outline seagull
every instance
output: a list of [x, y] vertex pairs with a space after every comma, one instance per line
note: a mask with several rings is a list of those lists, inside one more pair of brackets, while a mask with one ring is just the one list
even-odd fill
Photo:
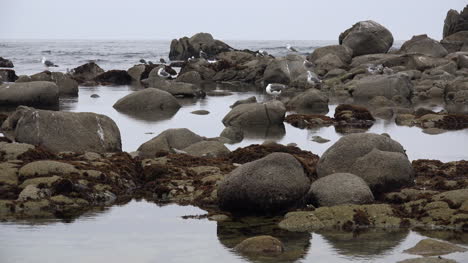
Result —
[[264, 50], [259, 50], [258, 53], [262, 56], [268, 56], [269, 55], [268, 52], [267, 52]]
[[195, 57], [193, 56], [189, 58], [188, 57], [188, 61], [191, 61], [195, 59]]
[[289, 44], [288, 43], [286, 47], [289, 51], [294, 52], [298, 52], [296, 49]]
[[58, 67], [58, 65], [56, 65], [52, 62], [48, 60], [47, 61], [45, 57], [42, 57], [42, 61], [41, 59], [42, 64], [43, 64], [47, 67]]
[[139, 62], [144, 64], [148, 64], [147, 63], [145, 59], [140, 59]]
[[165, 70], [162, 66], [158, 71], [158, 76], [164, 79], [168, 79], [170, 76], [171, 75], [167, 72]]
[[314, 85], [314, 86], [321, 83], [322, 82], [314, 72], [308, 71], [307, 72], [307, 82], [310, 84]]
[[286, 87], [287, 86], [283, 84], [273, 83], [269, 83], [266, 88], [266, 92], [270, 95], [271, 95], [276, 99]]
[[200, 58], [207, 59], [208, 57], [208, 55], [202, 50], [200, 50], [199, 55]]
[[164, 58], [160, 58], [160, 63], [166, 64], [166, 60], [165, 62]]
[[382, 73], [384, 69], [383, 65], [379, 64], [380, 65], [370, 65], [367, 67], [367, 71], [371, 74], [373, 75], [377, 74], [381, 74]]
[[311, 62], [308, 60], [304, 60], [303, 64], [306, 69], [310, 69], [315, 68], [315, 64]]

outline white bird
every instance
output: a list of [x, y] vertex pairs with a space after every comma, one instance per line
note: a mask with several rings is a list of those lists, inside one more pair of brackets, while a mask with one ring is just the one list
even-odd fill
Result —
[[288, 43], [286, 47], [289, 51], [294, 52], [298, 52], [296, 49], [289, 44]]
[[367, 71], [371, 74], [373, 75], [377, 74], [381, 74], [382, 73], [384, 68], [383, 65], [379, 64], [380, 65], [370, 65], [367, 67]]
[[47, 61], [45, 57], [42, 57], [41, 63], [45, 65], [47, 67], [58, 67], [58, 65], [56, 65], [52, 62], [48, 60]]
[[193, 56], [189, 58], [188, 57], [188, 61], [191, 61], [195, 59], [195, 57]]
[[267, 52], [264, 50], [259, 50], [258, 53], [262, 56], [268, 56], [269, 55], [268, 52]]
[[207, 59], [208, 57], [208, 55], [202, 50], [200, 50], [199, 55], [200, 58]]
[[158, 72], [158, 76], [162, 78], [167, 79], [171, 76], [170, 75], [168, 72], [167, 73], [163, 67], [159, 69]]
[[307, 81], [309, 84], [316, 85], [321, 83], [322, 82], [319, 78], [314, 72], [308, 71], [307, 72]]
[[278, 95], [279, 96], [284, 89], [286, 89], [286, 85], [277, 83], [269, 83], [266, 88], [266, 92], [270, 95], [271, 95], [276, 99]]

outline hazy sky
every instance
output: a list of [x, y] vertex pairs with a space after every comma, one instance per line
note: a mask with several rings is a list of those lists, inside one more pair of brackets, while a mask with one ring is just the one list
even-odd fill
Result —
[[393, 34], [395, 39], [400, 40], [409, 39], [412, 35], [426, 33], [437, 40], [442, 37], [443, 22], [449, 9], [461, 10], [467, 4], [467, 0], [391, 0], [387, 1], [377, 0], [286, 0], [282, 1], [234, 0], [230, 1], [214, 0], [59, 0], [0, 0], [0, 39], [10, 38], [43, 39], [53, 38], [58, 39], [170, 39], [193, 35], [198, 32], [209, 32], [219, 39], [258, 40], [336, 40], [339, 34], [357, 21], [372, 19], [386, 26]]

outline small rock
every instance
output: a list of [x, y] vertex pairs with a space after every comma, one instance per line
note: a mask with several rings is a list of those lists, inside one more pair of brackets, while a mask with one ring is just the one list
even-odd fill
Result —
[[323, 144], [324, 143], [326, 143], [330, 141], [330, 140], [324, 138], [320, 136], [313, 136], [312, 139], [312, 141]]
[[197, 111], [193, 111], [190, 113], [197, 115], [208, 115], [210, 112], [206, 110], [195, 110]]
[[456, 252], [466, 252], [467, 249], [453, 244], [432, 239], [424, 239], [419, 242], [413, 247], [403, 251], [406, 253], [417, 255], [425, 256], [429, 256], [444, 255]]
[[437, 128], [426, 128], [421, 131], [427, 134], [435, 135], [440, 134], [447, 132], [446, 130]]
[[94, 98], [98, 98], [101, 97], [97, 94], [93, 94], [89, 97]]

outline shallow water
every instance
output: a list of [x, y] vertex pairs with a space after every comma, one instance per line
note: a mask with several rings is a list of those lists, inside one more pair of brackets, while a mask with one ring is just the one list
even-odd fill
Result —
[[[121, 132], [123, 148], [126, 151], [135, 151], [140, 145], [156, 136], [161, 132], [170, 128], [187, 128], [200, 135], [208, 137], [218, 137], [224, 128], [222, 121], [223, 117], [230, 111], [230, 107], [235, 101], [256, 95], [258, 102], [272, 99], [262, 91], [231, 91], [234, 95], [221, 97], [207, 97], [199, 100], [185, 99], [178, 99], [184, 105], [174, 115], [164, 116], [132, 116], [116, 111], [112, 106], [117, 100], [134, 91], [137, 87], [127, 86], [114, 87], [106, 86], [98, 87], [80, 87], [80, 94], [78, 98], [62, 99], [60, 108], [65, 111], [84, 112], [94, 112], [106, 115], [113, 119], [117, 124]], [[430, 135], [422, 132], [422, 130], [416, 127], [397, 126], [393, 121], [378, 120], [367, 132], [379, 133], [388, 133], [394, 139], [402, 144], [411, 160], [420, 159], [437, 159], [443, 161], [452, 161], [466, 159], [468, 155], [468, 130], [452, 131], [436, 135]], [[267, 139], [273, 139], [283, 144], [296, 143], [300, 148], [311, 151], [316, 154], [320, 155], [343, 135], [336, 132], [334, 127], [325, 127], [313, 130], [299, 129], [285, 123], [284, 130], [263, 130], [248, 134], [242, 142], [228, 146], [231, 150], [257, 143], [261, 143]], [[331, 140], [327, 143], [321, 144], [312, 141], [312, 136], [318, 136]], [[196, 115], [189, 112], [202, 109], [210, 111], [209, 115]], [[331, 105], [328, 115], [333, 117], [335, 105]], [[100, 98], [91, 98], [91, 94], [98, 94]]]
[[[306, 233], [296, 233], [278, 230], [268, 219], [258, 218], [232, 222], [219, 223], [205, 219], [182, 219], [181, 216], [204, 214], [203, 210], [193, 207], [182, 207], [175, 205], [160, 206], [144, 201], [132, 201], [125, 205], [112, 207], [103, 211], [89, 213], [70, 223], [55, 221], [0, 223], [0, 263], [73, 262], [156, 262], [392, 262], [415, 257], [401, 252], [426, 237], [416, 232], [405, 230], [373, 230], [357, 234], [341, 232]], [[285, 254], [275, 259], [267, 258], [245, 258], [235, 253], [231, 248], [245, 238], [261, 234], [277, 236], [285, 245]], [[430, 231], [424, 234], [447, 239], [454, 237], [454, 233]], [[455, 253], [444, 257], [464, 262], [468, 259], [468, 253]], [[466, 246], [468, 241], [468, 233], [457, 237], [460, 244]]]

